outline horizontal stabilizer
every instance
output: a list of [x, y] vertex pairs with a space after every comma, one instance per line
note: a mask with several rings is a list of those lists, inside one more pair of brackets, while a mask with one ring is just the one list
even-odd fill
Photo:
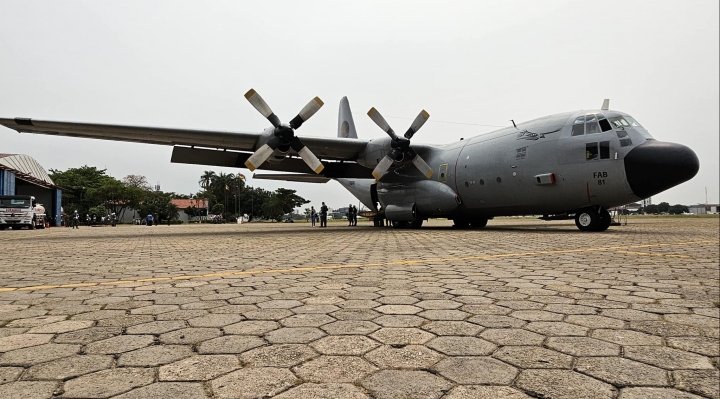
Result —
[[326, 177], [320, 175], [312, 174], [254, 174], [252, 178], [257, 179], [269, 180], [290, 181], [297, 182], [314, 183], [327, 183], [330, 179]]

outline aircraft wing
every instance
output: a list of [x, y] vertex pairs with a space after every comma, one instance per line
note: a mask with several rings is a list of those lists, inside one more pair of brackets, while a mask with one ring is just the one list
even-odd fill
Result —
[[[120, 141], [177, 146], [213, 148], [227, 150], [253, 152], [262, 145], [268, 137], [261, 133], [199, 130], [117, 125], [36, 120], [27, 118], [0, 118], [0, 124], [21, 133], [30, 133]], [[339, 138], [302, 137], [303, 143], [318, 157], [323, 160], [333, 160], [354, 161], [367, 144], [367, 140]], [[292, 149], [289, 155], [296, 155]]]
[[316, 183], [327, 183], [331, 179], [320, 175], [303, 173], [291, 174], [256, 174], [252, 175], [254, 179], [274, 180], [281, 181], [291, 181], [295, 182]]

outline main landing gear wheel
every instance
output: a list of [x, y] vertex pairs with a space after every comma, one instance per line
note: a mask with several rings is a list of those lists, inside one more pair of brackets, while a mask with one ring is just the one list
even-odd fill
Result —
[[409, 228], [413, 229], [417, 229], [421, 228], [423, 223], [423, 219], [421, 218], [417, 218], [417, 219], [411, 222], [409, 222]]
[[600, 222], [596, 231], [606, 231], [609, 227], [611, 223], [612, 219], [610, 214], [606, 209], [602, 208], [601, 209], [599, 213], [600, 217]]
[[392, 221], [392, 226], [397, 229], [402, 229], [407, 228], [408, 224], [408, 222], [402, 221]]
[[484, 218], [479, 218], [481, 219], [475, 219], [470, 222], [470, 225], [474, 228], [482, 228], [486, 227], [487, 223], [488, 223], [488, 219]]
[[467, 228], [469, 225], [470, 224], [468, 220], [462, 219], [453, 219], [454, 224], [453, 226], [454, 228], [463, 229]]

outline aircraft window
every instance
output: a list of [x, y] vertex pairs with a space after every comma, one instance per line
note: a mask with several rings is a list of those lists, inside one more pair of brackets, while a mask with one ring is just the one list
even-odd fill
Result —
[[596, 142], [592, 143], [587, 143], [586, 146], [586, 160], [597, 160], [598, 158], [598, 144], [599, 143]]
[[499, 177], [497, 177], [496, 180], [497, 183], [501, 183], [501, 178]]
[[598, 122], [603, 133], [604, 132], [609, 131], [613, 129], [609, 122], [603, 114], [597, 114], [598, 118]]
[[629, 122], [631, 126], [636, 127], [641, 127], [641, 125], [633, 118], [629, 116], [626, 116], [625, 119]]
[[609, 141], [599, 142], [600, 152], [600, 159], [609, 159], [610, 157], [610, 143]]
[[479, 182], [480, 185], [484, 185], [484, 180], [482, 179], [480, 179]]
[[614, 127], [617, 128], [621, 128], [630, 127], [630, 124], [622, 117], [612, 117], [608, 119]]
[[592, 114], [588, 114], [587, 116], [586, 114], [586, 124], [585, 122], [586, 128], [586, 134], [592, 134], [598, 133], [602, 132], [597, 121], [596, 115]]
[[632, 146], [633, 143], [632, 142], [630, 138], [625, 138], [620, 140], [621, 147]]
[[574, 121], [572, 129], [572, 136], [577, 136], [584, 135], [584, 128], [585, 118], [584, 116], [580, 116]]
[[628, 136], [628, 133], [626, 131], [622, 130], [623, 131], [616, 131], [618, 138], [623, 138]]

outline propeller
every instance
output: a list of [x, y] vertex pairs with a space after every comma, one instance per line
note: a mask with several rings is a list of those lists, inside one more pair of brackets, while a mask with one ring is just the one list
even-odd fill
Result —
[[417, 168], [424, 175], [428, 178], [432, 177], [434, 171], [429, 166], [410, 146], [410, 140], [429, 118], [429, 114], [424, 110], [421, 111], [412, 123], [410, 127], [403, 136], [398, 136], [389, 125], [379, 112], [373, 106], [367, 114], [377, 125], [391, 137], [391, 152], [383, 158], [374, 169], [372, 173], [376, 180], [380, 180], [387, 172], [390, 167], [396, 162], [400, 163], [410, 160]]
[[314, 172], [318, 174], [324, 169], [324, 165], [320, 161], [302, 142], [294, 133], [298, 128], [318, 111], [324, 104], [317, 96], [313, 99], [291, 120], [289, 124], [283, 124], [259, 94], [254, 89], [250, 89], [245, 95], [245, 97], [255, 109], [261, 113], [274, 126], [273, 136], [253, 154], [245, 161], [245, 166], [252, 171], [256, 169], [270, 157], [276, 149], [281, 147], [292, 148]]

